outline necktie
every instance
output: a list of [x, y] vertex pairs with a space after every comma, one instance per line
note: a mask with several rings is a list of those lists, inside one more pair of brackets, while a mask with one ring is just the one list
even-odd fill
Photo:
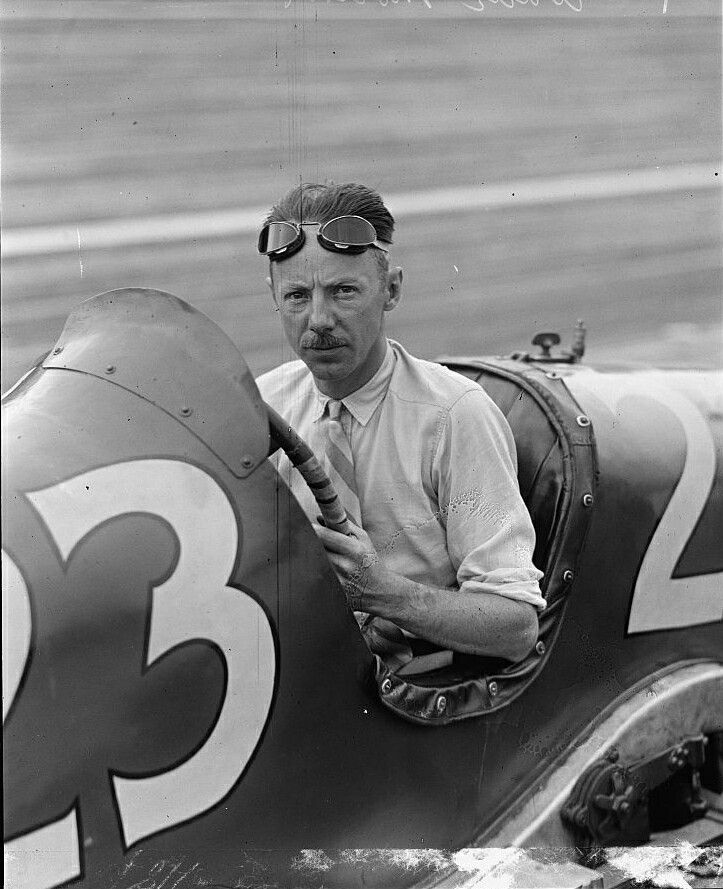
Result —
[[[350, 520], [361, 526], [361, 514], [354, 469], [354, 461], [349, 440], [344, 430], [341, 419], [345, 408], [342, 401], [328, 400], [328, 406], [326, 452], [329, 474]], [[412, 657], [411, 649], [400, 629], [390, 621], [377, 617], [368, 620], [369, 616], [363, 612], [354, 612], [355, 616], [362, 627], [368, 645], [373, 652], [380, 655], [390, 669], [396, 669], [410, 661]]]
[[[328, 465], [329, 476], [351, 521], [361, 526], [361, 512], [354, 471], [354, 456], [341, 420], [344, 409], [343, 401], [331, 401], [327, 401], [326, 431], [326, 458]], [[401, 630], [390, 621], [377, 617], [368, 620], [369, 615], [361, 611], [355, 611], [354, 615], [361, 626], [367, 643], [373, 652], [381, 656], [389, 668], [394, 670], [409, 662], [412, 658], [412, 652]]]
[[345, 409], [342, 401], [329, 400], [327, 407], [325, 452], [327, 460], [330, 479], [335, 487], [350, 520], [361, 526], [361, 513], [354, 469], [354, 462], [350, 444], [341, 422], [342, 411]]

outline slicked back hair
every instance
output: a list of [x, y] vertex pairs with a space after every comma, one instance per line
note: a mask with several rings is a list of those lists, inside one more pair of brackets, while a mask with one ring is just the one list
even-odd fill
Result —
[[[379, 241], [391, 244], [394, 227], [394, 219], [377, 192], [363, 185], [353, 183], [333, 184], [304, 183], [290, 190], [270, 211], [264, 223], [283, 221], [294, 222], [323, 223], [342, 215], [359, 215], [373, 225]], [[379, 268], [381, 282], [385, 285], [389, 264], [388, 255], [380, 250], [372, 249]]]

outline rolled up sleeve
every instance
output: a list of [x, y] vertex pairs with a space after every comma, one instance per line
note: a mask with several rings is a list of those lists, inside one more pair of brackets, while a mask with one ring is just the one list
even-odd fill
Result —
[[546, 606], [538, 583], [543, 574], [532, 563], [535, 535], [531, 519], [519, 491], [516, 473], [516, 454], [513, 436], [505, 418], [482, 388], [466, 392], [450, 408], [443, 419], [432, 468], [434, 484], [437, 490], [441, 514], [446, 525], [447, 546], [460, 589], [467, 591], [492, 593], [531, 604], [541, 611]]

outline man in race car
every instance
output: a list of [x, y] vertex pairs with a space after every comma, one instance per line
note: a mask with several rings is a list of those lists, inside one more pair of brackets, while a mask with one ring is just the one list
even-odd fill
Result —
[[[271, 260], [268, 284], [290, 346], [300, 360], [285, 363], [256, 380], [263, 398], [305, 439], [327, 467], [356, 530], [349, 537], [314, 522], [315, 531], [322, 542], [353, 610], [374, 617], [369, 625], [381, 631], [367, 635], [403, 667], [412, 655], [408, 640], [422, 639], [446, 650], [520, 660], [537, 642], [538, 611], [545, 607], [539, 588], [540, 571], [533, 565], [534, 529], [517, 487], [515, 443], [504, 416], [478, 384], [436, 364], [413, 357], [400, 344], [385, 337], [385, 315], [400, 303], [403, 271], [388, 262], [394, 221], [377, 192], [357, 184], [305, 184], [291, 190], [271, 211], [260, 234], [258, 249]], [[319, 509], [302, 479], [283, 455], [278, 469], [313, 522]]]

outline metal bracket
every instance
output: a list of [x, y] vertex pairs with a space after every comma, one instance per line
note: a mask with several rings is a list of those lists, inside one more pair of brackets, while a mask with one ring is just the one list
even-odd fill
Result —
[[597, 760], [581, 775], [561, 813], [562, 820], [572, 832], [577, 846], [584, 851], [603, 846], [638, 845], [645, 843], [651, 838], [651, 795], [674, 776], [678, 776], [673, 791], [678, 794], [685, 788], [684, 807], [688, 822], [705, 814], [707, 805], [701, 794], [700, 771], [704, 764], [707, 739], [704, 735], [691, 736], [651, 758], [627, 765], [619, 762], [617, 751], [611, 750], [605, 759]]

